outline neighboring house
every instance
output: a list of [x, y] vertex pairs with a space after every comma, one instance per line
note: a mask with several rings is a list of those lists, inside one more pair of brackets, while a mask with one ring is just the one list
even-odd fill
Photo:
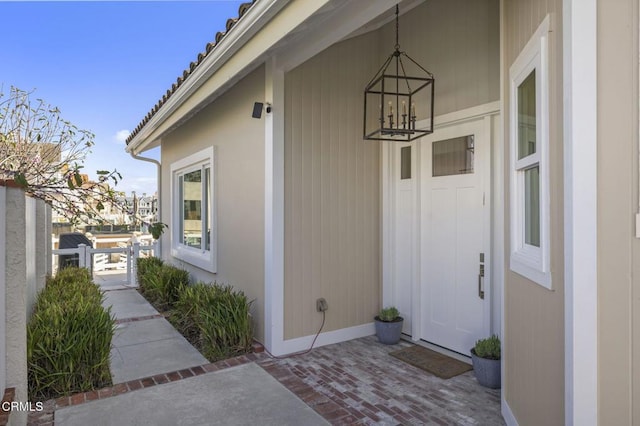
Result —
[[141, 219], [148, 221], [153, 221], [157, 220], [157, 211], [158, 203], [157, 194], [149, 196], [144, 192], [142, 196], [138, 196], [135, 191], [132, 191], [132, 195], [127, 197], [123, 197], [120, 199], [128, 213], [126, 214], [125, 223], [131, 223]]
[[148, 196], [144, 192], [138, 200], [138, 215], [146, 220], [155, 220], [157, 212], [157, 195]]
[[[326, 323], [316, 343], [322, 345], [373, 334], [372, 318], [381, 306], [397, 305], [406, 319], [405, 333], [418, 343], [431, 343], [466, 354], [476, 338], [498, 332], [503, 340], [502, 412], [508, 424], [640, 424], [640, 222], [634, 222], [638, 209], [638, 1], [607, 2], [592, 0], [406, 0], [400, 3], [400, 47], [435, 75], [435, 133], [408, 143], [362, 140], [364, 88], [395, 46], [394, 3], [387, 0], [260, 0], [241, 6], [238, 19], [229, 19], [226, 32], [218, 34], [131, 134], [126, 150], [137, 157], [150, 148], [161, 146], [159, 220], [170, 225], [162, 240], [164, 258], [188, 269], [197, 280], [229, 282], [252, 298], [256, 335], [274, 355], [307, 349], [323, 321], [315, 308], [317, 297], [327, 299]], [[260, 119], [251, 118], [255, 102], [268, 103]]]

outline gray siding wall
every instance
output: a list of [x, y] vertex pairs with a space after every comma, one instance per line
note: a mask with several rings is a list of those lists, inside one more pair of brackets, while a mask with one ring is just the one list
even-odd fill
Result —
[[598, 36], [597, 55], [598, 89], [598, 164], [597, 168], [598, 202], [598, 337], [599, 425], [640, 425], [640, 239], [635, 238], [634, 214], [638, 209], [638, 29], [638, 0], [620, 0], [608, 2], [598, 2]]
[[[504, 58], [504, 96], [503, 111], [509, 111], [509, 68], [547, 14], [552, 13], [552, 30], [549, 41], [550, 49], [549, 142], [551, 265], [553, 292], [509, 270], [510, 236], [509, 187], [510, 153], [508, 140], [505, 136], [505, 218], [505, 312], [504, 316], [505, 386], [502, 391], [514, 415], [520, 424], [560, 425], [564, 424], [564, 292], [563, 189], [562, 52], [562, 0], [533, 0], [529, 1], [503, 1], [504, 37], [502, 46]], [[509, 124], [506, 118], [503, 135], [509, 135]]]
[[216, 150], [215, 179], [217, 211], [217, 274], [212, 274], [171, 257], [171, 229], [163, 237], [163, 256], [170, 262], [189, 270], [194, 280], [230, 284], [235, 288], [243, 291], [253, 301], [252, 312], [257, 326], [255, 332], [257, 339], [263, 339], [264, 309], [264, 119], [260, 120], [251, 117], [254, 102], [264, 98], [264, 67], [254, 71], [223, 95], [162, 139], [162, 193], [168, 195], [162, 198], [162, 221], [172, 226], [172, 209], [170, 196], [172, 180], [170, 169], [172, 163], [207, 147], [214, 146]]
[[[391, 23], [373, 32], [340, 42], [285, 74], [286, 119], [285, 124], [285, 287], [284, 337], [288, 339], [314, 334], [320, 325], [321, 316], [315, 312], [315, 299], [325, 297], [329, 306], [324, 332], [370, 323], [381, 304], [381, 253], [380, 142], [362, 141], [363, 89], [393, 49], [395, 25]], [[437, 0], [424, 3], [400, 18], [400, 42], [402, 49], [436, 76], [436, 116], [499, 99], [499, 22], [497, 1]]]

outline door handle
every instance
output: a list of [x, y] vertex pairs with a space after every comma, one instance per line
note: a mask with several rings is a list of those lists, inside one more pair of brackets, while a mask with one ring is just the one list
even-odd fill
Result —
[[480, 263], [478, 278], [478, 296], [479, 298], [484, 300], [485, 294], [483, 287], [484, 269], [484, 265]]

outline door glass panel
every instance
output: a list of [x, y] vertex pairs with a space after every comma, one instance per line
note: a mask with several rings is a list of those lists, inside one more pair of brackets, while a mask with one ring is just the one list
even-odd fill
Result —
[[540, 247], [540, 199], [539, 176], [539, 166], [535, 166], [524, 171], [525, 187], [524, 196], [525, 212], [525, 243], [536, 247]]
[[432, 145], [432, 174], [434, 177], [451, 175], [474, 173], [474, 135], [460, 137], [434, 142]]
[[518, 87], [517, 92], [518, 114], [518, 159], [521, 159], [536, 152], [536, 92], [535, 69], [527, 77]]
[[202, 230], [202, 219], [201, 215], [202, 209], [202, 170], [195, 170], [195, 171], [184, 174], [182, 191], [183, 201], [183, 243], [188, 246], [197, 248], [201, 248]]
[[401, 147], [401, 179], [411, 179], [411, 146]]

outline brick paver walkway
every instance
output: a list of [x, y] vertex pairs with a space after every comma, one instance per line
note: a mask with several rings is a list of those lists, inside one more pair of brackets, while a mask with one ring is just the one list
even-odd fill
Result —
[[310, 354], [280, 360], [269, 358], [257, 362], [289, 389], [333, 424], [358, 424], [421, 425], [425, 424], [444, 425], [504, 425], [500, 412], [500, 390], [487, 389], [478, 384], [471, 371], [447, 380], [441, 379], [389, 356], [388, 352], [411, 345], [406, 342], [391, 346], [379, 344], [374, 336], [314, 349]]

